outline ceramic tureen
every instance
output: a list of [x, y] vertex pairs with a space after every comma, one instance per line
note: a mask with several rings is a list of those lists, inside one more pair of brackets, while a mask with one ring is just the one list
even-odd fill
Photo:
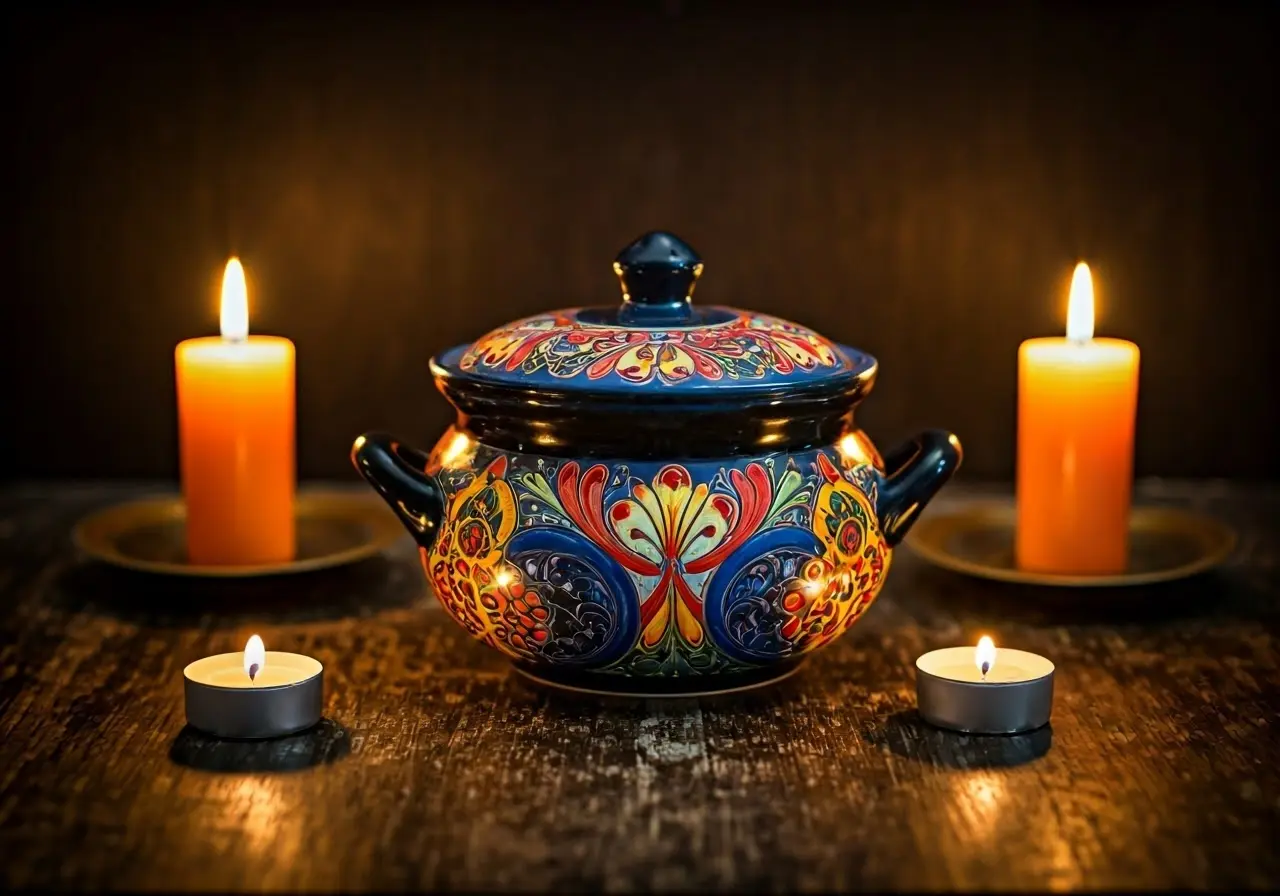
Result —
[[431, 359], [435, 383], [457, 410], [457, 420], [428, 455], [381, 432], [357, 438], [352, 460], [415, 535], [427, 576], [444, 608], [473, 636], [510, 657], [521, 671], [550, 683], [597, 691], [643, 693], [718, 691], [758, 684], [787, 675], [802, 656], [840, 637], [868, 609], [883, 585], [895, 545], [961, 461], [960, 444], [949, 432], [929, 431], [883, 458], [854, 421], [854, 410], [877, 378], [876, 359], [781, 318], [690, 301], [704, 264], [689, 246], [671, 234], [654, 232], [624, 248], [613, 264], [624, 292], [619, 305], [552, 311], [516, 321]]

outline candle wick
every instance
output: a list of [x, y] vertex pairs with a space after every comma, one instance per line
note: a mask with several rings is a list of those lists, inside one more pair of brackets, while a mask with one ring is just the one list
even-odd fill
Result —
[[251, 682], [255, 680], [257, 672], [261, 669], [258, 663], [254, 663], [249, 666], [248, 672]]
[[981, 665], [981, 676], [984, 681], [991, 666], [990, 662], [984, 661]]

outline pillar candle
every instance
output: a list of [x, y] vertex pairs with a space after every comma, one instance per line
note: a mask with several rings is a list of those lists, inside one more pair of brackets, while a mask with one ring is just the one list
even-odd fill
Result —
[[1127, 566], [1139, 349], [1131, 341], [1093, 337], [1094, 315], [1092, 280], [1087, 264], [1079, 264], [1073, 276], [1068, 307], [1067, 338], [1037, 338], [1023, 342], [1018, 353], [1017, 512], [1015, 547], [1017, 565], [1024, 570], [1061, 574], [1098, 575], [1122, 573]]
[[221, 336], [190, 339], [180, 343], [175, 350], [182, 488], [185, 500], [188, 561], [194, 564], [244, 566], [292, 561], [295, 553], [295, 350], [291, 341], [280, 337], [249, 335], [246, 287], [242, 265], [233, 257], [224, 271], [221, 304]]

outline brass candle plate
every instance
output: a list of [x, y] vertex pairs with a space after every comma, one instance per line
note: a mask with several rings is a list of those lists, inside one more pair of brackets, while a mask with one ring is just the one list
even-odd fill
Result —
[[1083, 575], [1030, 572], [1017, 568], [1014, 561], [1015, 503], [993, 501], [937, 510], [920, 518], [904, 541], [917, 554], [934, 565], [968, 575], [1006, 582], [1067, 587], [1112, 587], [1145, 585], [1182, 579], [1211, 569], [1225, 561], [1236, 545], [1236, 535], [1229, 527], [1213, 518], [1168, 506], [1135, 506], [1130, 514], [1130, 566], [1125, 572], [1112, 575]]
[[95, 560], [136, 571], [172, 576], [239, 578], [302, 573], [349, 564], [377, 554], [405, 534], [397, 518], [375, 498], [354, 492], [309, 490], [298, 493], [295, 503], [297, 534], [297, 557], [291, 562], [246, 566], [215, 566], [190, 564], [185, 557], [185, 506], [180, 496], [161, 496], [108, 507], [82, 519], [73, 529], [73, 539], [78, 548]]

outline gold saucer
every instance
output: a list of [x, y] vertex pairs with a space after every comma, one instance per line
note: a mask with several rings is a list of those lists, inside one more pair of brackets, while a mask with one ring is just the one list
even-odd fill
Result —
[[338, 491], [306, 490], [296, 496], [297, 557], [291, 562], [246, 566], [206, 566], [190, 564], [185, 557], [185, 505], [179, 496], [162, 496], [112, 506], [85, 517], [73, 528], [73, 542], [88, 556], [108, 564], [141, 572], [177, 576], [237, 578], [303, 573], [352, 563], [381, 552], [405, 532], [393, 513], [374, 496]]
[[973, 576], [1006, 582], [1069, 587], [1110, 587], [1146, 585], [1180, 579], [1209, 570], [1226, 560], [1236, 545], [1236, 534], [1221, 521], [1180, 509], [1163, 506], [1133, 507], [1130, 518], [1130, 547], [1129, 568], [1123, 573], [1108, 575], [1055, 574], [1024, 571], [1014, 566], [1013, 549], [1016, 508], [1012, 501], [972, 503], [949, 511], [943, 510], [922, 516], [904, 540], [914, 552], [936, 566]]

